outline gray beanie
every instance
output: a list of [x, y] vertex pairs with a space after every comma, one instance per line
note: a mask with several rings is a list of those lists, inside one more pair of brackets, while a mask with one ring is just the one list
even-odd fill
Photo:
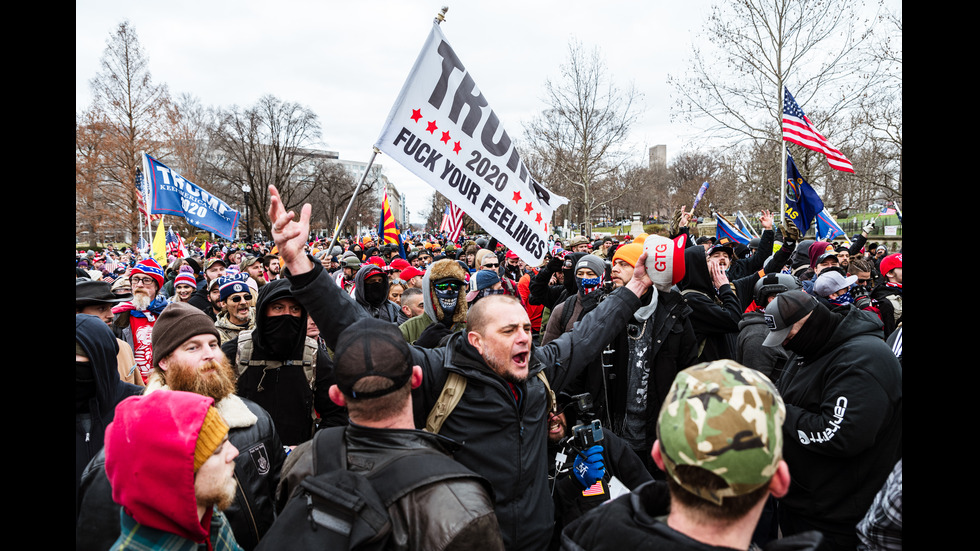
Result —
[[597, 277], [602, 276], [605, 272], [605, 263], [601, 258], [593, 254], [587, 254], [580, 259], [576, 264], [575, 268], [575, 272], [584, 267], [592, 270]]

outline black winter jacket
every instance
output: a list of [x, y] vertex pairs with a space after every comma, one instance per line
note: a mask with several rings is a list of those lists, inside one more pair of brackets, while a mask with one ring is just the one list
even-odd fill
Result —
[[[414, 549], [430, 551], [482, 549], [494, 551], [503, 549], [499, 527], [493, 511], [492, 489], [487, 481], [470, 472], [471, 476], [458, 476], [426, 485], [402, 496], [389, 507], [388, 511], [392, 521], [392, 540], [388, 548], [395, 550]], [[450, 456], [457, 447], [455, 443], [439, 435], [417, 430], [393, 429], [379, 429], [350, 424], [343, 434], [348, 470], [355, 472], [372, 471], [393, 460], [409, 454], [441, 453]], [[290, 455], [284, 466], [278, 493], [278, 509], [282, 511], [292, 494], [299, 494], [301, 482], [308, 476], [320, 474], [314, 464], [314, 439], [298, 446]]]
[[[507, 549], [545, 549], [550, 538], [554, 521], [553, 506], [548, 487], [547, 426], [547, 400], [544, 384], [535, 374], [545, 372], [553, 391], [558, 392], [587, 365], [616, 334], [639, 305], [639, 299], [626, 288], [614, 292], [572, 330], [543, 347], [532, 348], [528, 378], [516, 388], [522, 399], [517, 402], [508, 383], [491, 369], [462, 333], [452, 334], [446, 346], [433, 349], [413, 348], [413, 361], [423, 369], [422, 385], [412, 393], [417, 427], [421, 426], [445, 384], [450, 370], [466, 377], [467, 386], [459, 403], [445, 422], [440, 433], [463, 445], [454, 457], [461, 463], [490, 481], [495, 491], [495, 511]], [[342, 291], [329, 280], [318, 262], [312, 271], [298, 276], [290, 275], [294, 294], [310, 312], [330, 347], [334, 346], [341, 331], [366, 313], [341, 295]]]
[[76, 522], [79, 518], [80, 496], [79, 487], [83, 471], [91, 459], [103, 448], [105, 430], [114, 417], [114, 410], [117, 404], [127, 397], [140, 394], [143, 388], [121, 381], [118, 373], [116, 356], [119, 349], [118, 341], [104, 321], [94, 316], [83, 314], [76, 314], [76, 342], [81, 345], [90, 363], [94, 380], [94, 387], [89, 387], [94, 393], [80, 390], [81, 386], [76, 379]]
[[[691, 319], [693, 310], [680, 294], [675, 292], [666, 293], [660, 292], [658, 298], [658, 305], [649, 321], [652, 325], [651, 347], [646, 354], [650, 374], [647, 387], [647, 407], [646, 440], [643, 446], [648, 456], [656, 437], [656, 426], [661, 406], [677, 373], [695, 363], [697, 359], [697, 341]], [[629, 336], [631, 331], [638, 333], [645, 324], [631, 317], [627, 327], [634, 326], [632, 330], [628, 328], [619, 332], [614, 343], [613, 366], [608, 381], [609, 402], [612, 406], [607, 408], [602, 397], [600, 387], [598, 399], [600, 411], [609, 410], [610, 429], [617, 434], [621, 434], [625, 419], [629, 377]], [[651, 297], [649, 293], [642, 298], [648, 303]], [[644, 464], [651, 465], [644, 456]]]
[[700, 351], [697, 361], [702, 362], [724, 359], [733, 359], [735, 355], [735, 344], [743, 309], [732, 285], [725, 285], [715, 290], [707, 265], [703, 247], [697, 245], [685, 248], [685, 277], [676, 285], [682, 292], [684, 302], [692, 309], [691, 320]]
[[[252, 360], [284, 361], [291, 360], [297, 362], [292, 365], [284, 365], [267, 371], [260, 366], [251, 366], [238, 376], [237, 394], [254, 401], [269, 413], [276, 425], [277, 432], [285, 445], [297, 445], [311, 438], [315, 429], [313, 415], [314, 409], [321, 418], [320, 426], [333, 426], [346, 424], [346, 410], [332, 402], [329, 397], [329, 388], [333, 383], [333, 364], [329, 356], [321, 347], [317, 346], [315, 381], [312, 389], [300, 361], [303, 357], [306, 340], [307, 311], [303, 311], [300, 331], [296, 336], [291, 353], [278, 357], [269, 350], [266, 307], [277, 300], [292, 297], [288, 279], [274, 280], [263, 286], [259, 293], [256, 304], [256, 325], [251, 334], [253, 342]], [[222, 350], [238, 371], [239, 347], [242, 332], [239, 336], [222, 344]], [[349, 296], [345, 300], [353, 304]]]
[[854, 534], [854, 527], [864, 515], [902, 453], [902, 367], [881, 336], [881, 322], [874, 314], [849, 306], [827, 343], [814, 357], [803, 358], [791, 352], [785, 370], [776, 383], [786, 405], [787, 415], [784, 425], [784, 458], [793, 470], [790, 490], [779, 504], [823, 530]]

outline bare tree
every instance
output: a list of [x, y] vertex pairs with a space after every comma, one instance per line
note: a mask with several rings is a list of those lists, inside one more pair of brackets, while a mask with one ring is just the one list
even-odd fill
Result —
[[[844, 114], [857, 107], [864, 94], [878, 85], [883, 75], [880, 64], [871, 63], [858, 49], [871, 34], [872, 22], [860, 20], [857, 14], [862, 3], [848, 0], [828, 0], [817, 2], [794, 0], [742, 0], [721, 3], [713, 7], [698, 44], [694, 48], [689, 68], [681, 75], [669, 75], [668, 80], [677, 95], [671, 114], [674, 120], [703, 123], [702, 137], [741, 141], [780, 140], [777, 125], [781, 93], [784, 86], [789, 86], [800, 105], [808, 105], [807, 114], [824, 134], [830, 136], [823, 122], [829, 119], [845, 119]], [[821, 116], [815, 117], [815, 105], [819, 106]]]
[[252, 190], [249, 200], [253, 221], [262, 226], [267, 234], [271, 236], [271, 225], [267, 216], [269, 195], [265, 191], [269, 185], [275, 185], [279, 190], [287, 209], [295, 208], [306, 202], [315, 190], [315, 151], [313, 147], [322, 135], [318, 116], [309, 108], [296, 103], [284, 102], [273, 95], [265, 95], [254, 106], [244, 109], [234, 106], [220, 113], [218, 127], [212, 138], [216, 151], [211, 163], [215, 176], [227, 186], [226, 193], [234, 193], [247, 183]]
[[109, 39], [101, 61], [102, 69], [91, 82], [94, 95], [93, 109], [104, 115], [106, 138], [102, 167], [105, 184], [115, 188], [113, 192], [123, 203], [123, 212], [128, 216], [127, 225], [132, 235], [137, 235], [139, 224], [135, 175], [141, 164], [140, 151], [149, 150], [160, 134], [160, 124], [170, 101], [167, 86], [153, 82], [149, 69], [148, 59], [139, 42], [137, 34], [128, 21], [123, 21]]
[[76, 181], [75, 185], [76, 215], [76, 238], [86, 238], [93, 247], [111, 231], [125, 226], [128, 222], [127, 210], [129, 197], [121, 197], [115, 192], [119, 189], [106, 180], [106, 167], [107, 151], [111, 142], [111, 126], [99, 109], [93, 108], [80, 115], [76, 115]]
[[629, 158], [624, 144], [631, 128], [641, 113], [639, 103], [643, 96], [631, 86], [622, 90], [614, 84], [600, 55], [598, 48], [586, 49], [580, 42], [572, 41], [569, 45], [568, 59], [561, 67], [561, 79], [556, 82], [547, 79], [545, 86], [548, 109], [526, 126], [525, 133], [531, 148], [551, 169], [552, 184], [575, 202], [574, 188], [580, 192], [579, 206], [583, 209], [582, 220], [590, 227], [593, 211], [622, 196], [625, 191], [615, 191], [617, 186], [609, 186], [602, 192], [598, 189], [602, 184], [616, 181]]
[[872, 63], [879, 64], [886, 69], [882, 85], [872, 94], [867, 94], [861, 98], [861, 109], [853, 121], [856, 132], [861, 140], [859, 146], [862, 150], [861, 166], [866, 168], [854, 175], [865, 187], [872, 188], [875, 196], [887, 200], [901, 199], [902, 193], [902, 18], [900, 14], [886, 13], [879, 17], [879, 28], [883, 31], [879, 39], [870, 45], [867, 54]]

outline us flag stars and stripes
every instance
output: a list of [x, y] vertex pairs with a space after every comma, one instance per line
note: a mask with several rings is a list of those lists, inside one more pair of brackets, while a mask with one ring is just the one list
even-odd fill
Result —
[[788, 141], [825, 155], [830, 166], [837, 170], [854, 173], [853, 167], [850, 161], [845, 157], [841, 151], [833, 147], [813, 126], [788, 89], [784, 88], [784, 100], [782, 124], [784, 141]]

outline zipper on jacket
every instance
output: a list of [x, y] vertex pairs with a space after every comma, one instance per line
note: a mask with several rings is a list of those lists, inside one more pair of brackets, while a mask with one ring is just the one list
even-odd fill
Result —
[[244, 488], [238, 476], [237, 472], [232, 472], [242, 497], [243, 509], [247, 514], [248, 519], [251, 525], [251, 527], [257, 541], [261, 538], [258, 529], [253, 512], [252, 512], [251, 507]]

